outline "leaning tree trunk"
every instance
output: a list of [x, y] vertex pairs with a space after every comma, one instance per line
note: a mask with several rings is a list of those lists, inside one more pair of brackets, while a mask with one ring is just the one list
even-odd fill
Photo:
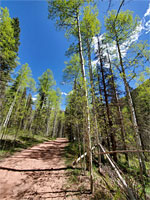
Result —
[[[111, 73], [112, 85], [114, 93], [116, 103], [117, 107], [118, 114], [120, 127], [121, 129], [121, 135], [123, 143], [123, 147], [125, 151], [127, 148], [126, 149], [125, 134], [125, 130], [123, 121], [123, 117], [120, 105], [118, 96], [115, 83], [114, 79], [114, 75], [113, 72], [110, 58], [108, 50], [107, 49], [108, 59], [108, 60], [110, 68]], [[128, 155], [126, 152], [125, 154], [126, 162], [127, 162], [129, 166], [129, 163]]]
[[49, 107], [47, 110], [47, 125], [46, 132], [46, 136], [49, 136], [50, 128], [50, 123], [51, 113], [51, 109]]
[[[91, 49], [88, 38], [87, 40], [88, 54], [88, 61], [89, 69], [90, 79], [91, 91], [92, 95], [93, 111], [94, 119], [95, 137], [97, 145], [99, 144], [100, 140], [99, 142], [99, 134], [98, 127], [97, 116], [96, 107], [95, 92], [94, 84], [93, 79], [92, 63], [91, 62]], [[100, 149], [98, 145], [98, 159], [99, 166], [101, 166], [101, 162]]]
[[27, 114], [25, 123], [24, 124], [23, 130], [26, 130], [28, 127], [30, 119], [30, 117], [32, 114], [32, 108], [29, 108], [28, 110], [28, 114]]
[[[25, 102], [24, 108], [24, 112], [22, 117], [21, 122], [20, 129], [23, 129], [24, 127], [25, 121], [27, 117], [26, 113], [28, 111], [27, 104], [27, 100], [29, 99], [26, 99]], [[25, 109], [26, 111], [25, 113]]]
[[36, 111], [34, 110], [32, 111], [31, 109], [31, 115], [30, 116], [28, 128], [29, 132], [33, 131], [32, 130], [32, 127], [34, 119], [35, 119]]
[[[101, 54], [100, 43], [99, 38], [97, 38], [98, 40], [98, 53], [100, 64], [100, 70], [102, 75], [102, 79], [104, 90], [104, 97], [105, 99], [106, 109], [108, 121], [109, 126], [110, 130], [110, 135], [112, 146], [112, 150], [115, 151], [116, 151], [116, 146], [115, 133], [113, 131], [113, 125], [110, 114], [110, 109], [109, 105], [107, 92], [106, 90], [106, 86], [105, 79], [104, 75], [103, 62]], [[115, 160], [117, 163], [117, 156], [115, 152], [113, 155], [114, 162]]]
[[56, 135], [56, 129], [57, 115], [57, 108], [54, 114], [54, 118], [53, 127], [52, 137], [55, 137]]
[[[127, 95], [128, 104], [130, 109], [131, 117], [133, 127], [136, 140], [136, 143], [137, 149], [142, 150], [142, 145], [140, 135], [139, 133], [137, 121], [135, 111], [133, 104], [133, 103], [129, 87], [129, 84], [128, 86], [125, 70], [123, 64], [123, 63], [120, 47], [119, 43], [116, 37], [116, 43], [119, 56], [120, 63], [122, 72], [123, 79], [125, 87], [125, 88]], [[142, 152], [139, 152], [138, 156], [140, 168], [142, 172], [140, 172], [146, 174], [146, 169], [144, 160], [144, 156]]]
[[62, 138], [62, 134], [63, 135], [62, 133], [64, 124], [63, 125], [63, 120], [61, 118], [60, 123], [60, 128], [58, 137]]
[[[109, 155], [110, 154], [106, 154], [106, 157], [114, 170], [116, 173], [123, 187], [127, 193], [129, 197], [130, 200], [136, 200], [136, 197], [135, 199], [134, 194], [131, 188], [127, 185], [126, 181], [122, 176], [120, 172], [117, 168], [117, 166], [115, 166], [115, 165], [111, 159]], [[99, 145], [100, 147], [105, 154], [106, 152], [102, 145], [100, 143]]]
[[[1, 66], [0, 69], [1, 67], [0, 72], [0, 128], [2, 127], [3, 121], [3, 112], [4, 108], [3, 104], [5, 97], [5, 93], [7, 81], [7, 76], [4, 71], [5, 71], [4, 68], [5, 68], [4, 64], [0, 63]], [[1, 60], [1, 56], [0, 58]]]
[[104, 132], [107, 137], [107, 144], [109, 152], [110, 150], [110, 146], [109, 135], [107, 129], [107, 121], [104, 108], [103, 103], [104, 105], [102, 95], [102, 90], [100, 86], [100, 77], [98, 67], [97, 65], [97, 75], [98, 85], [100, 97], [100, 102], [102, 105], [102, 111], [104, 126]]
[[87, 165], [89, 169], [90, 173], [91, 187], [91, 191], [93, 194], [93, 179], [92, 162], [92, 158], [91, 145], [90, 128], [90, 116], [88, 102], [88, 94], [86, 84], [86, 80], [85, 71], [84, 60], [83, 56], [82, 43], [80, 27], [79, 17], [79, 13], [77, 13], [77, 26], [78, 34], [79, 50], [80, 60], [81, 66], [81, 70], [83, 81], [84, 96], [84, 100], [85, 120], [86, 128], [85, 132], [85, 136], [87, 155]]
[[[5, 91], [4, 93], [5, 89], [5, 86], [4, 88], [2, 84], [0, 87], [0, 128], [2, 126], [3, 116], [3, 101], [5, 97]], [[1, 85], [1, 80], [0, 83]]]
[[[20, 87], [18, 87], [18, 88], [13, 101], [10, 107], [5, 120], [1, 127], [0, 128], [0, 132], [2, 129], [6, 129], [10, 119], [14, 106], [16, 102], [18, 91], [19, 93]], [[3, 139], [3, 135], [2, 133], [1, 140]]]

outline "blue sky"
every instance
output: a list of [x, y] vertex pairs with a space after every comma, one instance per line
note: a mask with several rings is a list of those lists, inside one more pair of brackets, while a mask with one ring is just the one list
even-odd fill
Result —
[[[58, 87], [60, 88], [62, 92], [68, 93], [71, 88], [67, 86], [61, 85], [62, 79], [62, 75], [63, 75], [62, 71], [65, 67], [64, 63], [68, 58], [65, 57], [65, 52], [69, 46], [69, 42], [67, 40], [64, 36], [64, 32], [60, 31], [56, 31], [55, 27], [54, 22], [48, 19], [48, 11], [47, 2], [44, 0], [41, 1], [37, 0], [32, 1], [26, 0], [17, 0], [15, 1], [11, 0], [5, 1], [7, 0], [0, 0], [0, 6], [4, 7], [8, 7], [11, 17], [18, 17], [20, 21], [20, 26], [21, 30], [20, 41], [21, 43], [19, 51], [20, 64], [28, 63], [32, 70], [33, 76], [37, 82], [39, 76], [48, 68], [52, 69]], [[140, 18], [143, 18], [149, 6], [149, 0], [126, 0], [126, 4], [123, 8], [123, 10], [129, 9], [134, 11], [135, 14], [139, 15]], [[99, 1], [99, 6], [100, 18], [102, 26], [102, 34], [104, 31], [103, 21], [105, 16], [108, 4], [108, 0]], [[112, 9], [117, 9], [119, 6], [119, 0], [112, 0]], [[149, 35], [144, 33], [140, 39], [145, 39], [150, 40]], [[63, 98], [63, 103], [62, 108], [64, 108], [65, 101]], [[150, 19], [146, 18], [147, 22]], [[65, 95], [62, 96], [65, 98]]]

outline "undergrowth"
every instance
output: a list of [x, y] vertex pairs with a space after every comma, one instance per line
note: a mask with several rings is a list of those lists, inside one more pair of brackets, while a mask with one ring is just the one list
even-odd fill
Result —
[[[93, 165], [94, 183], [95, 191], [94, 189], [94, 194], [89, 196], [89, 199], [92, 200], [126, 200], [124, 193], [123, 193], [115, 182], [115, 177], [114, 177], [107, 173], [107, 170], [105, 173], [105, 177], [101, 176], [98, 171], [98, 168], [95, 162]], [[78, 189], [82, 191], [86, 190], [85, 186], [88, 186], [83, 184], [84, 180], [84, 179], [86, 176], [89, 180], [89, 172], [81, 168], [81, 170], [76, 169], [74, 170], [68, 170], [69, 174], [69, 185], [73, 184], [78, 185]], [[80, 154], [79, 153], [78, 144], [74, 142], [70, 142], [66, 148], [65, 149], [64, 158], [65, 156], [65, 161], [66, 165], [72, 165], [73, 161], [78, 158]], [[83, 160], [76, 166], [79, 167], [84, 166]], [[111, 170], [110, 167], [109, 170]]]
[[29, 147], [31, 147], [37, 144], [50, 140], [52, 140], [52, 138], [43, 136], [44, 135], [32, 135], [31, 133], [22, 131], [19, 131], [15, 140], [14, 142], [14, 130], [8, 131], [6, 136], [6, 133], [3, 138], [3, 139], [0, 140], [0, 159], [7, 157], [8, 157], [16, 152], [20, 151]]

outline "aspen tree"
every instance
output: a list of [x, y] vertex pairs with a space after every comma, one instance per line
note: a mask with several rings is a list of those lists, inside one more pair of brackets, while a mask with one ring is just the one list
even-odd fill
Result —
[[[56, 83], [53, 77], [53, 74], [51, 70], [49, 69], [48, 69], [39, 77], [38, 94], [37, 107], [35, 115], [35, 134], [38, 130], [43, 129], [43, 124], [45, 128], [45, 119], [47, 122], [46, 128], [43, 132], [48, 135], [49, 134], [50, 112], [51, 108], [51, 104], [52, 98], [49, 96], [54, 95], [53, 91], [53, 87], [54, 87]], [[46, 118], [48, 117], [49, 119]]]
[[70, 0], [66, 1], [60, 0], [51, 0], [53, 1], [48, 1], [49, 17], [52, 19], [56, 19], [56, 24], [58, 28], [62, 29], [66, 29], [68, 35], [74, 34], [75, 28], [77, 32], [78, 45], [79, 49], [79, 51], [82, 77], [83, 78], [84, 98], [85, 103], [84, 104], [85, 123], [84, 128], [85, 126], [85, 135], [87, 154], [87, 166], [90, 172], [91, 182], [91, 190], [93, 193], [93, 181], [92, 162], [91, 142], [90, 135], [90, 116], [88, 102], [88, 93], [86, 83], [85, 65], [84, 63], [83, 52], [82, 41], [80, 23], [80, 16], [81, 12], [80, 10], [86, 1], [82, 0], [76, 0], [74, 1]]
[[[99, 138], [100, 136], [98, 128], [97, 114], [96, 110], [96, 106], [95, 91], [93, 77], [92, 61], [91, 56], [92, 52], [92, 48], [91, 46], [93, 37], [98, 34], [99, 34], [100, 28], [100, 23], [98, 19], [97, 20], [98, 14], [98, 12], [96, 8], [92, 9], [92, 7], [90, 6], [86, 6], [84, 9], [83, 18], [81, 22], [81, 34], [83, 39], [84, 45], [87, 50], [88, 63], [90, 79], [91, 91], [93, 108], [94, 122], [95, 131], [94, 129], [95, 134], [95, 138], [97, 145], [99, 142]], [[99, 160], [99, 166], [101, 165], [101, 161], [100, 154], [98, 158]], [[98, 148], [99, 150], [99, 147]]]

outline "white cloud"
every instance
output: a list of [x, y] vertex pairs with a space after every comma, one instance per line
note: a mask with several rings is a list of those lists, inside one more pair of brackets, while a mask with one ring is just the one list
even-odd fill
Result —
[[98, 60], [93, 60], [95, 61], [91, 61], [93, 62], [91, 63], [93, 68], [95, 68], [97, 64]]
[[[103, 34], [99, 36], [100, 46], [103, 52], [103, 56], [105, 60], [105, 64], [104, 67], [109, 68], [109, 65], [107, 61], [108, 60], [107, 55], [108, 57], [107, 50], [108, 48], [110, 55], [111, 53], [110, 59], [112, 60], [117, 56], [119, 55], [115, 53], [117, 52], [116, 49], [116, 45], [115, 43], [107, 44], [107, 45], [102, 43], [103, 39], [104, 41], [105, 39]], [[94, 37], [93, 40], [94, 51], [97, 52], [98, 50], [98, 41], [97, 37]], [[98, 59], [93, 61], [92, 60], [92, 65], [94, 69], [97, 63], [98, 63]]]
[[150, 15], [150, 5], [149, 3], [149, 7], [144, 15], [144, 17], [146, 17]]
[[129, 38], [129, 39], [122, 44], [121, 47], [122, 56], [125, 57], [129, 47], [133, 42], [137, 41], [140, 36], [142, 32], [143, 28], [142, 21], [139, 25]]
[[68, 94], [64, 92], [61, 92], [61, 94], [67, 96]]
[[[125, 57], [127, 53], [129, 46], [134, 42], [138, 40], [140, 36], [144, 33], [146, 34], [150, 32], [150, 19], [147, 21], [146, 17], [150, 16], [150, 3], [149, 6], [145, 13], [143, 18], [142, 18], [141, 22], [134, 32], [132, 34], [128, 39], [128, 40], [124, 42], [121, 46], [121, 48], [122, 56]], [[115, 42], [111, 44], [109, 44], [108, 48], [110, 55], [110, 60], [112, 60], [117, 57], [118, 57], [118, 54], [116, 50], [116, 46]], [[98, 48], [98, 42], [96, 37], [94, 37], [93, 40], [93, 44], [95, 52], [97, 52]], [[107, 57], [107, 53], [105, 49], [106, 49], [106, 45], [101, 44], [101, 47], [104, 48], [103, 55]], [[102, 36], [99, 36], [99, 40], [102, 41], [104, 37], [104, 35], [100, 35]], [[95, 65], [98, 61], [96, 60], [92, 62], [92, 65], [95, 66]], [[107, 64], [104, 65], [106, 66], [104, 67], [109, 68], [109, 65]]]
[[38, 99], [35, 97], [32, 98], [33, 102], [34, 102]]
[[144, 29], [146, 30], [146, 34], [150, 32], [150, 20], [146, 22], [145, 25]]
[[[149, 2], [149, 6], [145, 14], [144, 13], [143, 21], [144, 25], [143, 26], [143, 30], [147, 31], [145, 32], [146, 34], [150, 32], [150, 4]], [[148, 19], [147, 20], [147, 18], [148, 18]]]
[[35, 94], [32, 98], [32, 99], [34, 103], [37, 99], [37, 95], [39, 94]]

